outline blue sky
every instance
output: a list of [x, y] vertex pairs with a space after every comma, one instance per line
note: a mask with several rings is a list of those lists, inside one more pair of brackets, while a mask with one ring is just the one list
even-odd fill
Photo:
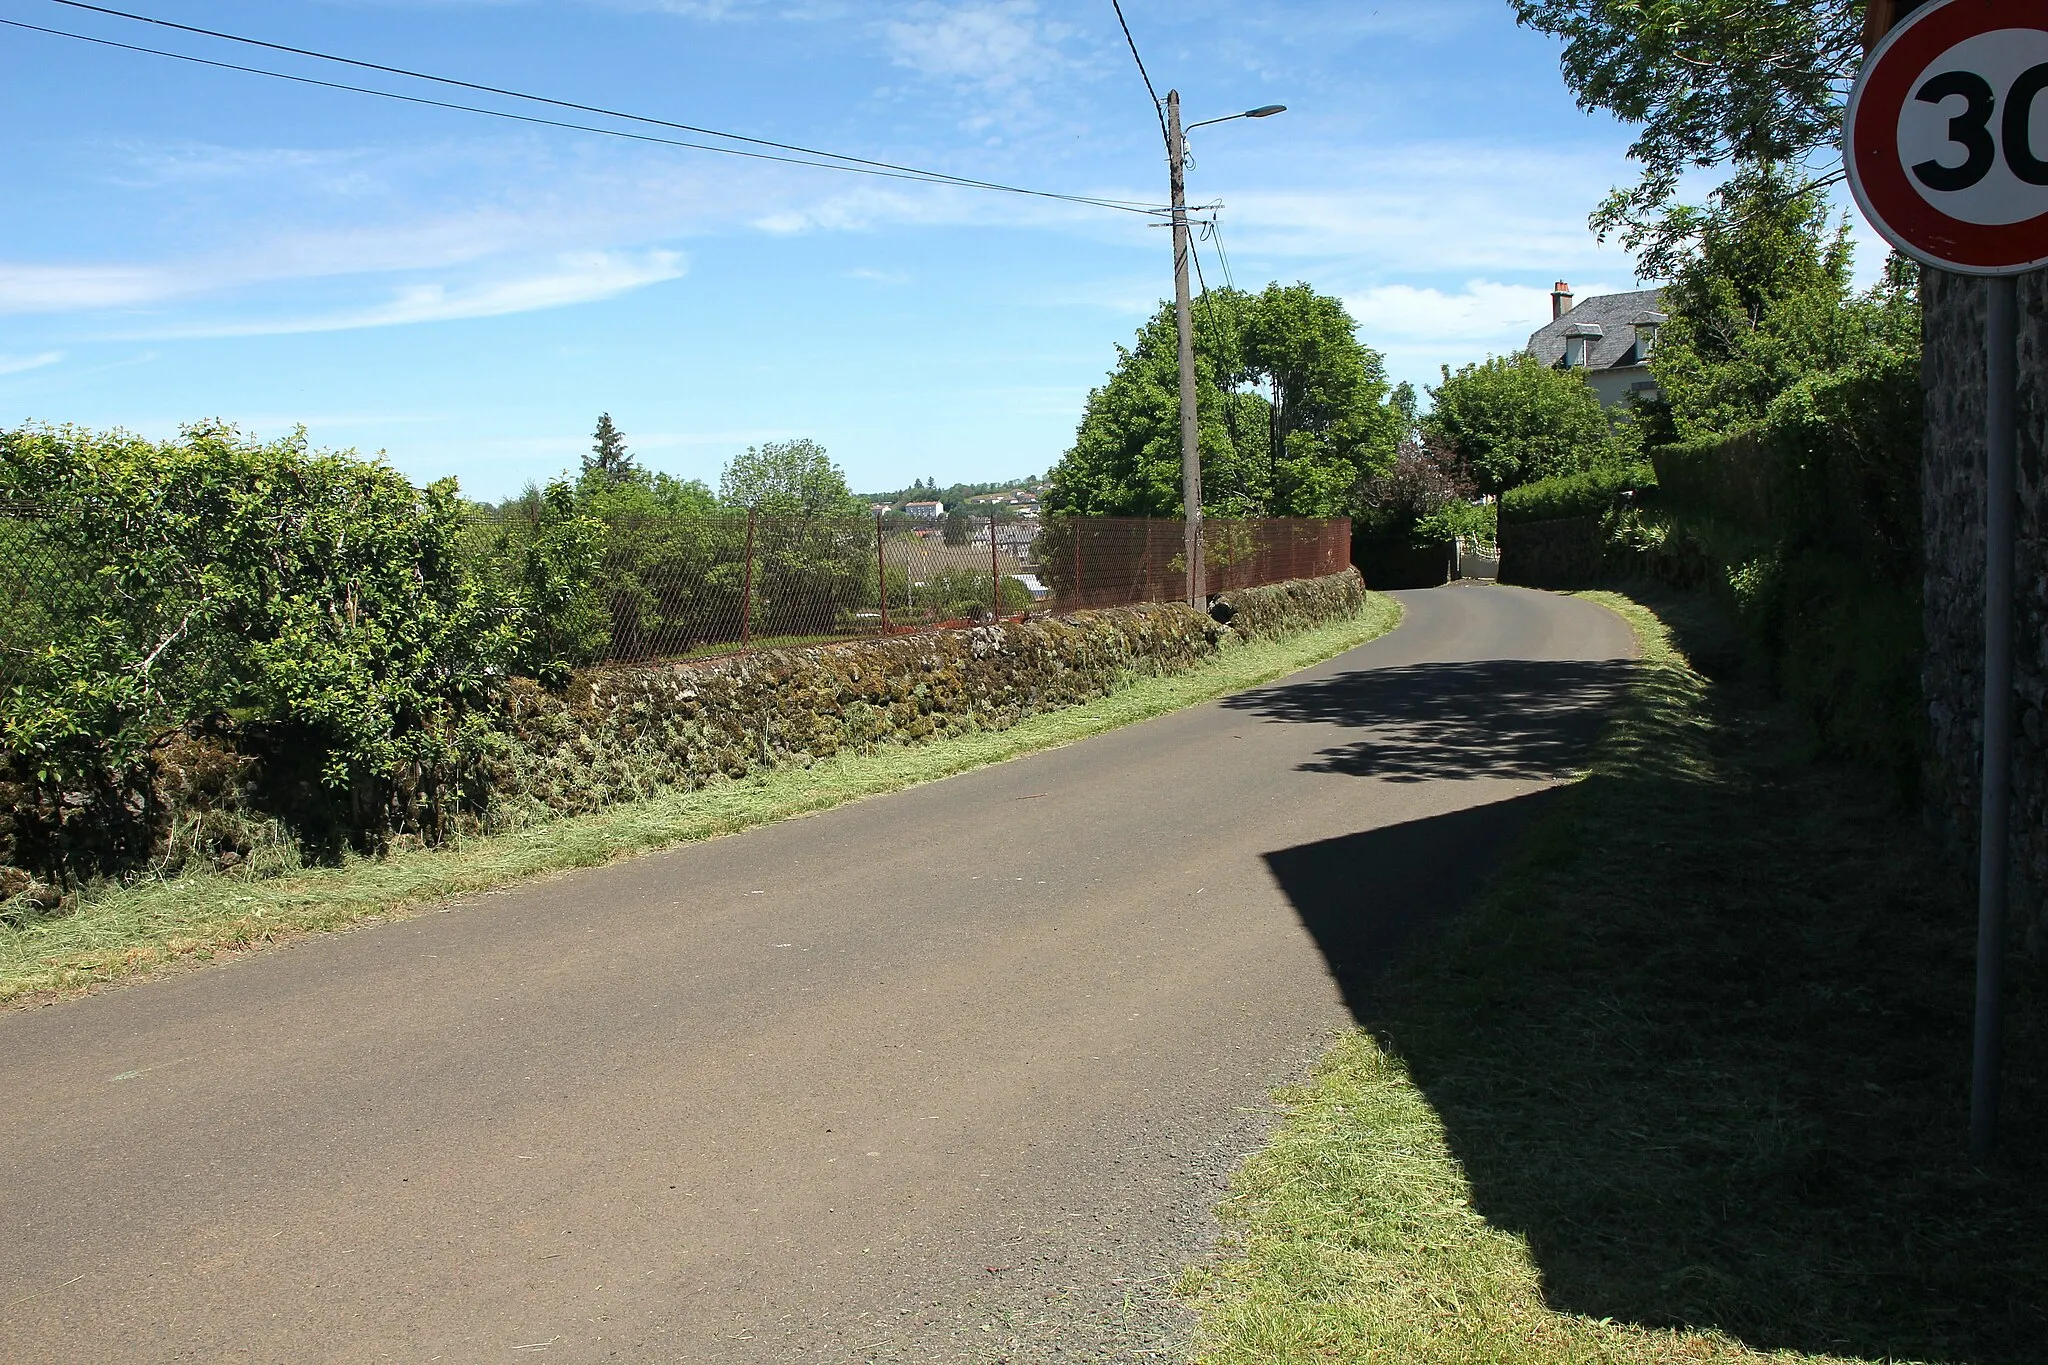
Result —
[[[500, 497], [576, 462], [599, 411], [610, 411], [644, 464], [707, 481], [745, 444], [802, 435], [822, 441], [860, 489], [1044, 471], [1069, 443], [1085, 395], [1171, 284], [1167, 234], [1134, 216], [1048, 201], [777, 166], [327, 92], [0, 28], [0, 134], [8, 192], [0, 207], [0, 426], [35, 419], [171, 435], [181, 422], [218, 415], [270, 436], [303, 422], [317, 444], [381, 451], [417, 480], [455, 473], [473, 496]], [[1631, 262], [1585, 231], [1587, 210], [1629, 172], [1626, 129], [1576, 110], [1559, 77], [1554, 42], [1514, 26], [1505, 0], [1127, 0], [1125, 8], [1157, 84], [1181, 88], [1190, 121], [1276, 101], [1289, 113], [1195, 132], [1190, 197], [1222, 201], [1221, 234], [1240, 285], [1299, 279], [1343, 297], [1397, 379], [1517, 347], [1547, 316], [1549, 282], [1564, 277], [1584, 293], [1632, 286]], [[1107, 0], [113, 0], [161, 18], [733, 131], [1047, 189], [1157, 202], [1165, 192], [1160, 134]], [[44, 0], [0, 0], [1, 17], [345, 81], [363, 74], [79, 13]], [[379, 76], [368, 82], [435, 97], [437, 90]]]

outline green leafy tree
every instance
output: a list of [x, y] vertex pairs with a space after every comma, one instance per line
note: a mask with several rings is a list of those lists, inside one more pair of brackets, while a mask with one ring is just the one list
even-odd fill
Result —
[[47, 792], [135, 787], [149, 757], [173, 732], [195, 721], [230, 717], [296, 738], [296, 748], [320, 756], [326, 784], [397, 825], [433, 818], [386, 805], [399, 790], [441, 789], [423, 775], [458, 767], [480, 735], [481, 711], [518, 656], [531, 625], [514, 593], [482, 573], [461, 543], [467, 511], [450, 479], [419, 490], [382, 462], [308, 449], [303, 434], [262, 444], [226, 425], [189, 427], [179, 440], [155, 443], [125, 434], [34, 427], [0, 434], [0, 493], [28, 501], [66, 542], [86, 548], [90, 611], [55, 620], [27, 666], [28, 681], [0, 698], [0, 747]]
[[729, 508], [782, 516], [846, 516], [866, 511], [852, 494], [842, 471], [830, 459], [824, 447], [811, 439], [800, 439], [753, 446], [734, 458], [722, 473], [718, 500]]
[[613, 483], [626, 478], [637, 471], [637, 466], [627, 449], [623, 435], [616, 427], [608, 412], [601, 415], [594, 433], [591, 453], [583, 457], [582, 472], [586, 478], [594, 476]]
[[956, 548], [967, 546], [971, 540], [969, 518], [964, 512], [950, 511], [944, 518], [942, 530], [942, 540], [945, 545]]
[[[720, 501], [731, 510], [754, 509], [768, 518], [787, 519], [761, 525], [755, 544], [751, 621], [759, 634], [806, 634], [836, 629], [844, 613], [874, 604], [875, 523], [865, 504], [853, 496], [843, 474], [818, 442], [801, 439], [763, 444], [736, 456], [721, 476]], [[738, 586], [744, 592], [743, 560], [729, 561], [722, 572], [741, 578]]]
[[517, 541], [504, 529], [499, 572], [517, 593], [527, 624], [516, 664], [522, 673], [557, 686], [566, 681], [570, 669], [602, 659], [610, 639], [598, 569], [605, 552], [609, 528], [579, 507], [577, 493], [567, 482], [558, 479], [522, 502]]
[[[973, 619], [985, 615], [991, 607], [992, 577], [988, 570], [953, 566], [934, 571], [914, 588], [916, 609], [936, 620]], [[1028, 589], [1015, 577], [1005, 576], [1000, 581], [1003, 614], [1031, 610], [1033, 600]], [[902, 600], [902, 585], [899, 579], [895, 600]]]
[[[1087, 516], [1176, 517], [1182, 515], [1177, 333], [1171, 308], [1162, 308], [1140, 331], [1132, 347], [1118, 347], [1119, 361], [1105, 383], [1089, 393], [1073, 446], [1052, 470], [1044, 502], [1048, 511]], [[1216, 355], [1222, 339], [1208, 309], [1196, 310], [1199, 435], [1207, 507], [1212, 515], [1246, 514], [1250, 480], [1239, 471], [1239, 446], [1224, 418]], [[1256, 419], [1243, 425], [1263, 432], [1263, 401], [1255, 399]], [[1263, 497], [1254, 506], [1263, 511]]]
[[[1257, 297], [1232, 290], [1207, 290], [1194, 307], [1197, 403], [1205, 512], [1212, 516], [1324, 516], [1348, 514], [1365, 479], [1391, 461], [1399, 436], [1400, 416], [1385, 404], [1386, 386], [1380, 357], [1357, 340], [1354, 324], [1340, 302], [1302, 285], [1271, 285]], [[1119, 347], [1119, 362], [1106, 383], [1090, 394], [1074, 445], [1048, 478], [1047, 509], [1081, 515], [1170, 517], [1182, 515], [1177, 331], [1172, 310], [1163, 306], [1128, 348]]]
[[1577, 472], [1614, 459], [1614, 432], [1596, 394], [1578, 371], [1549, 367], [1525, 352], [1462, 366], [1455, 372], [1443, 366], [1441, 384], [1430, 389], [1433, 410], [1422, 420], [1423, 431], [1461, 461], [1479, 490], [1492, 494], [1538, 479]]
[[1668, 273], [1654, 268], [1656, 239], [1686, 171], [1737, 163], [1804, 164], [1823, 176], [1838, 166], [1843, 99], [1862, 58], [1863, 0], [1533, 0], [1512, 0], [1519, 23], [1563, 39], [1562, 70], [1582, 109], [1606, 111], [1642, 128], [1628, 155], [1643, 168], [1635, 186], [1616, 190], [1593, 216], [1598, 231], [1620, 230], [1626, 246], [1652, 248], [1645, 279]]
[[1687, 440], [1748, 430], [1764, 422], [1775, 402], [1809, 377], [1837, 371], [1904, 346], [1917, 354], [1917, 292], [1911, 267], [1894, 261], [1883, 285], [1864, 294], [1853, 291], [1847, 225], [1830, 225], [1827, 206], [1772, 167], [1745, 168], [1717, 192], [1710, 209], [1673, 211], [1686, 224], [1689, 247], [1663, 297], [1671, 316], [1651, 360], [1677, 437]]
[[1301, 283], [1285, 286], [1274, 283], [1242, 309], [1245, 320], [1235, 381], [1266, 390], [1269, 506], [1272, 515], [1341, 516], [1351, 510], [1363, 481], [1390, 463], [1400, 436], [1401, 413], [1389, 404], [1382, 357], [1358, 341], [1355, 323], [1342, 303]]
[[1417, 391], [1412, 382], [1404, 380], [1396, 385], [1389, 396], [1389, 406], [1398, 414], [1402, 423], [1401, 440], [1411, 439], [1419, 421], [1419, 399]]

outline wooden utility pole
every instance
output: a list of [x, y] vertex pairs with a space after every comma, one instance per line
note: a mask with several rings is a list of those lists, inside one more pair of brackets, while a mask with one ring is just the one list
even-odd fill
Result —
[[1178, 90], [1170, 90], [1166, 98], [1175, 278], [1175, 302], [1178, 337], [1180, 418], [1184, 511], [1186, 531], [1187, 601], [1198, 609], [1205, 607], [1205, 590], [1201, 551], [1201, 482], [1196, 380], [1189, 280], [1191, 245], [1186, 208], [1184, 177], [1185, 150]]

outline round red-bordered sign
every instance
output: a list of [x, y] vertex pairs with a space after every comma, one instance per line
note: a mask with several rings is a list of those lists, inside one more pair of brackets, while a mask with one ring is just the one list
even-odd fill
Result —
[[2011, 275], [2048, 265], [2048, 0], [1936, 0], [1894, 27], [1868, 58], [1850, 94], [1845, 123], [1845, 162], [1852, 193], [1875, 228], [1904, 253], [1930, 265], [1966, 274]]

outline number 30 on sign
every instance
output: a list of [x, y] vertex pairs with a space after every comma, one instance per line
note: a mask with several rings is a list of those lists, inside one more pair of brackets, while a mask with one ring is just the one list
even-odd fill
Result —
[[1872, 224], [1899, 250], [1930, 265], [1968, 274], [2008, 274], [2048, 265], [2048, 0], [1939, 0], [1913, 13], [1874, 49], [1851, 93], [1847, 112], [1845, 158], [1852, 190]]

